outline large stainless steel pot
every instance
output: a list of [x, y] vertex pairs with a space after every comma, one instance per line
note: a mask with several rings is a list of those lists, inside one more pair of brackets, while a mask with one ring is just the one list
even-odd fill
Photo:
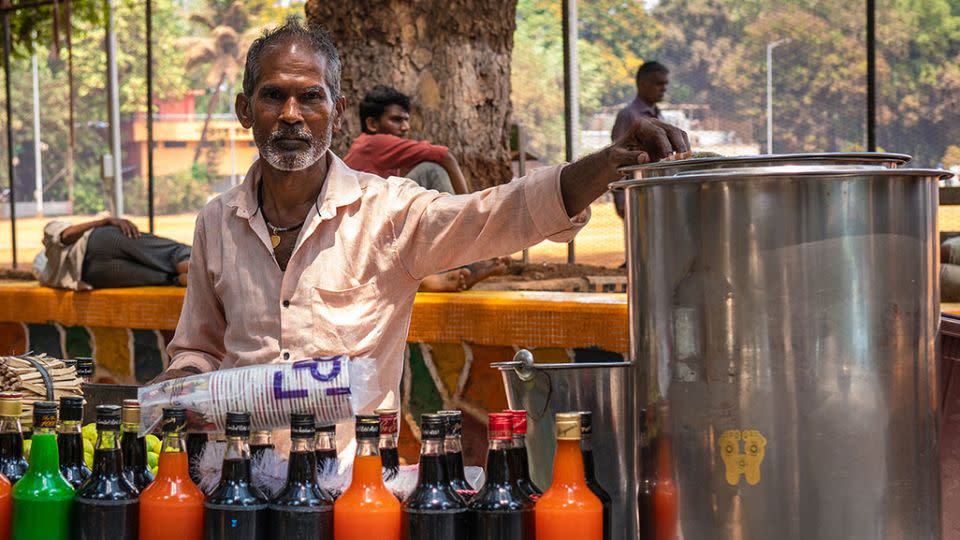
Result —
[[871, 166], [887, 168], [896, 168], [908, 163], [911, 159], [909, 155], [890, 153], [815, 153], [811, 154], [779, 154], [729, 157], [714, 157], [698, 158], [674, 161], [664, 161], [656, 163], [634, 166], [620, 169], [628, 179], [639, 179], [664, 177], [697, 171], [728, 169], [756, 168], [791, 165], [810, 166]]
[[513, 361], [491, 364], [501, 371], [509, 405], [512, 409], [522, 409], [528, 412], [528, 433], [527, 440], [532, 480], [543, 490], [551, 485], [553, 460], [556, 448], [555, 415], [559, 412], [588, 410], [594, 413], [594, 429], [593, 444], [598, 480], [612, 498], [613, 525], [611, 529], [613, 540], [635, 540], [637, 535], [629, 533], [637, 511], [636, 490], [633, 486], [633, 477], [624, 471], [634, 471], [637, 467], [633, 460], [634, 454], [627, 442], [635, 440], [633, 410], [625, 406], [631, 400], [628, 394], [631, 379], [632, 365], [625, 362], [602, 363], [533, 364], [533, 355], [525, 350], [519, 350]]
[[623, 181], [613, 186], [625, 190], [630, 314], [633, 410], [639, 413], [633, 460], [643, 465], [633, 478], [641, 510], [630, 525], [632, 537], [697, 540], [940, 539], [937, 355], [939, 300], [937, 241], [938, 170], [837, 170], [790, 167]]

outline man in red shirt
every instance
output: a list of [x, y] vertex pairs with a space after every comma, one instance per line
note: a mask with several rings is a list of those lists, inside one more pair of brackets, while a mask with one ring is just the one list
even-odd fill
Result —
[[[410, 127], [410, 101], [408, 96], [389, 86], [376, 85], [364, 98], [359, 107], [362, 132], [350, 147], [343, 161], [352, 169], [375, 174], [382, 177], [397, 176], [410, 179], [425, 188], [452, 194], [464, 194], [470, 191], [457, 161], [447, 147], [407, 138]], [[419, 290], [427, 292], [456, 292], [470, 288], [476, 283], [491, 276], [505, 273], [509, 262], [507, 258], [477, 262], [468, 266], [429, 276], [423, 279]]]
[[359, 107], [362, 133], [353, 143], [344, 159], [345, 163], [353, 169], [376, 174], [382, 177], [395, 176], [409, 178], [425, 188], [453, 194], [469, 193], [469, 188], [457, 161], [445, 146], [432, 144], [427, 141], [417, 141], [406, 138], [410, 128], [410, 98], [396, 89], [383, 85], [376, 85], [364, 98]]

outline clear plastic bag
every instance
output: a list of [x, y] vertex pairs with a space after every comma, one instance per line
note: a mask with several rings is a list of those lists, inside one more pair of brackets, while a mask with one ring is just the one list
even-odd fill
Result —
[[314, 413], [318, 427], [352, 420], [357, 410], [362, 410], [379, 395], [379, 381], [374, 360], [369, 358], [351, 359], [345, 356], [301, 360], [291, 363], [269, 364], [224, 370], [163, 382], [138, 389], [138, 395], [141, 407], [141, 435], [151, 432], [159, 425], [164, 407], [182, 407], [187, 409], [187, 430], [195, 432], [223, 432], [226, 413], [230, 411], [250, 412], [252, 429], [267, 430], [289, 427], [290, 413]]

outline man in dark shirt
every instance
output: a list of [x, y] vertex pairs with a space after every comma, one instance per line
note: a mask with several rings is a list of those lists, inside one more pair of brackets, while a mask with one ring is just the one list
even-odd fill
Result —
[[457, 161], [445, 146], [432, 144], [426, 141], [417, 141], [407, 138], [410, 127], [410, 98], [396, 89], [383, 85], [376, 85], [364, 98], [359, 107], [362, 133], [353, 143], [344, 159], [345, 163], [353, 169], [376, 174], [383, 177], [400, 176], [413, 180], [425, 188], [460, 195], [469, 191], [466, 181]]
[[[615, 141], [627, 134], [630, 128], [641, 118], [648, 118], [661, 119], [660, 109], [656, 105], [663, 100], [669, 83], [669, 70], [661, 63], [654, 61], [650, 61], [642, 64], [637, 70], [636, 79], [637, 94], [634, 100], [618, 113], [611, 135], [612, 140]], [[621, 189], [613, 192], [614, 201], [617, 213], [622, 219], [624, 216], [624, 193]]]

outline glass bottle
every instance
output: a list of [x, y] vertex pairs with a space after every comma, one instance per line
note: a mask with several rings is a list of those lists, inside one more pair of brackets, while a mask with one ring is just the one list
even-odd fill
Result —
[[524, 494], [535, 503], [542, 494], [542, 490], [534, 484], [530, 476], [529, 458], [526, 446], [527, 422], [526, 410], [506, 410], [512, 417], [512, 431], [513, 439], [510, 451], [511, 468], [518, 486]]
[[654, 425], [648, 409], [642, 409], [639, 416], [642, 420], [640, 431], [640, 465], [641, 479], [638, 491], [638, 509], [640, 525], [639, 531], [641, 538], [654, 538], [654, 497], [656, 486], [656, 477], [654, 453], [652, 448], [653, 442], [650, 427]]
[[556, 540], [574, 538], [581, 540], [603, 540], [603, 507], [599, 498], [594, 495], [586, 483], [583, 458], [581, 451], [581, 429], [580, 414], [576, 412], [556, 414], [557, 447], [553, 465], [553, 482], [537, 502], [535, 508], [536, 540]]
[[469, 504], [469, 508], [472, 514], [471, 538], [475, 540], [532, 540], [534, 521], [534, 502], [516, 485], [511, 452], [513, 448], [513, 415], [509, 413], [490, 413], [489, 418], [488, 436], [489, 444], [486, 466], [486, 482]]
[[186, 423], [186, 410], [182, 408], [164, 408], [162, 423], [163, 439], [158, 464], [158, 471], [155, 481], [142, 492], [140, 498], [140, 540], [199, 540], [203, 538], [204, 500], [203, 494], [189, 476], [188, 459], [183, 431]]
[[657, 455], [656, 482], [654, 490], [653, 505], [655, 540], [674, 540], [678, 537], [677, 532], [678, 505], [676, 488], [673, 479], [674, 474], [672, 460], [671, 440], [669, 436], [661, 435], [657, 441]]
[[8, 479], [10, 483], [15, 485], [25, 473], [29, 464], [23, 456], [23, 437], [21, 427], [20, 417], [22, 410], [22, 394], [14, 392], [0, 393], [0, 472]]
[[317, 478], [317, 464], [313, 441], [316, 435], [314, 415], [295, 413], [291, 415], [291, 448], [288, 463], [288, 471], [286, 483], [277, 496], [269, 504], [269, 519], [271, 535], [275, 538], [306, 539], [318, 539], [331, 540], [333, 536], [333, 497], [319, 486]]
[[315, 451], [318, 470], [323, 474], [332, 474], [336, 473], [338, 465], [338, 458], [336, 442], [336, 425], [317, 427]]
[[13, 540], [67, 540], [70, 535], [71, 510], [75, 490], [60, 473], [59, 460], [55, 430], [57, 426], [57, 404], [53, 402], [35, 402], [33, 413], [33, 435], [29, 467], [24, 475], [13, 487], [12, 535]]
[[83, 459], [83, 440], [81, 430], [83, 407], [83, 398], [76, 396], [65, 396], [60, 398], [60, 421], [57, 440], [61, 475], [76, 489], [92, 474]]
[[77, 376], [81, 381], [83, 383], [92, 383], [94, 376], [94, 362], [92, 358], [88, 357], [81, 357], [76, 359], [76, 372]]
[[250, 441], [250, 448], [251, 458], [254, 460], [262, 459], [267, 450], [273, 451], [275, 447], [272, 441], [272, 433], [268, 430], [256, 430], [251, 432]]
[[133, 399], [123, 400], [121, 416], [121, 433], [120, 446], [122, 451], [123, 473], [127, 480], [136, 488], [138, 492], [142, 492], [154, 479], [147, 462], [147, 455], [145, 438], [138, 435], [141, 418], [141, 412], [139, 402]]
[[334, 540], [400, 540], [401, 505], [397, 498], [385, 486], [382, 473], [382, 465], [378, 450], [379, 428], [379, 415], [362, 415], [357, 417], [356, 426], [357, 452], [354, 460], [352, 482], [336, 501], [334, 505]]
[[0, 540], [9, 540], [11, 528], [12, 487], [9, 481], [0, 473]]
[[422, 414], [420, 424], [422, 445], [417, 486], [402, 505], [402, 535], [405, 540], [464, 539], [468, 538], [468, 510], [465, 501], [451, 486], [447, 474], [444, 447], [444, 440], [446, 419], [438, 414]]
[[76, 540], [136, 540], [138, 536], [139, 511], [137, 490], [123, 474], [123, 459], [119, 434], [121, 419], [121, 408], [114, 405], [98, 405], [97, 410], [97, 442], [94, 452], [94, 468], [90, 477], [78, 488], [74, 502], [74, 528]]
[[265, 537], [267, 516], [267, 498], [258, 487], [251, 484], [251, 458], [248, 444], [250, 433], [250, 414], [246, 412], [228, 412], [226, 418], [226, 445], [220, 481], [211, 492], [204, 503], [205, 511], [205, 540], [258, 540]]
[[199, 462], [200, 458], [209, 438], [207, 433], [188, 433], [186, 436], [186, 447], [188, 459], [188, 469], [190, 477], [195, 484], [199, 484], [202, 479], [199, 470]]
[[444, 441], [445, 458], [448, 476], [450, 483], [456, 492], [465, 500], [469, 500], [477, 491], [466, 481], [461, 439], [462, 433], [462, 412], [458, 410], [443, 410], [436, 413], [446, 418], [446, 435]]
[[612, 499], [596, 478], [595, 463], [592, 447], [592, 411], [580, 411], [581, 427], [581, 449], [584, 465], [585, 480], [589, 488], [600, 500], [603, 506], [603, 540], [610, 540], [611, 536], [612, 514]]
[[377, 409], [374, 414], [379, 415], [380, 425], [380, 431], [379, 450], [383, 467], [384, 480], [389, 481], [395, 478], [399, 472], [399, 457], [397, 443], [399, 426], [397, 409]]

